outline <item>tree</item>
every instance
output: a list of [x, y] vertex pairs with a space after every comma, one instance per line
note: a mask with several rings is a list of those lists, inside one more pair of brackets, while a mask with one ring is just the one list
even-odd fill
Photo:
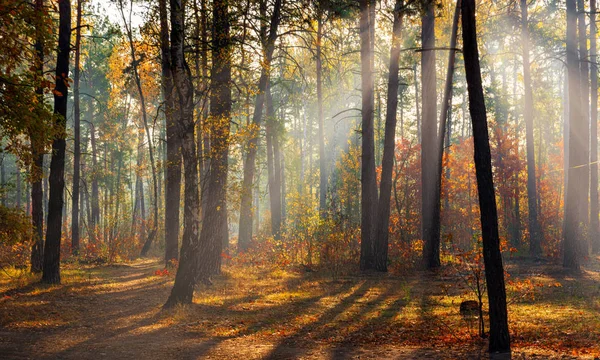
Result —
[[[38, 131], [30, 130], [30, 137], [32, 160], [30, 173], [32, 178], [31, 196], [32, 208], [32, 222], [34, 238], [31, 255], [31, 271], [35, 273], [41, 272], [43, 267], [43, 251], [44, 247], [43, 230], [44, 215], [43, 202], [43, 189], [42, 185], [43, 171], [43, 164], [45, 143]], [[44, 0], [35, 0], [36, 23], [35, 36], [35, 58], [34, 62], [36, 69], [37, 76], [40, 81], [43, 78], [44, 50], [43, 22], [45, 18]], [[44, 104], [44, 89], [42, 85], [38, 84], [35, 90], [37, 100], [40, 104]]]
[[252, 134], [246, 146], [246, 155], [244, 163], [243, 184], [243, 189], [241, 194], [240, 217], [238, 245], [238, 250], [241, 251], [248, 249], [252, 236], [252, 191], [256, 167], [256, 160], [258, 137], [257, 129], [259, 129], [262, 121], [262, 114], [265, 101], [265, 94], [270, 75], [271, 65], [280, 18], [282, 0], [275, 0], [273, 10], [270, 21], [269, 31], [265, 47], [265, 53], [262, 62], [261, 73], [258, 86], [252, 122], [253, 128]]
[[377, 213], [377, 190], [375, 166], [374, 121], [374, 91], [373, 68], [372, 37], [371, 33], [374, 29], [374, 20], [371, 8], [375, 6], [373, 0], [361, 0], [359, 4], [360, 10], [360, 47], [362, 108], [361, 106], [362, 128], [361, 173], [361, 237], [360, 270], [366, 270], [375, 269], [374, 248], [373, 240], [375, 228], [375, 217]]
[[439, 224], [435, 224], [432, 216], [428, 216], [434, 207], [435, 197], [435, 160], [436, 154], [434, 149], [437, 137], [436, 125], [437, 109], [435, 54], [435, 26], [434, 1], [428, 0], [425, 4], [425, 12], [422, 18], [422, 27], [421, 38], [422, 44], [421, 59], [422, 95], [421, 141], [422, 213], [422, 238], [424, 242], [423, 257], [425, 267], [429, 269], [439, 267], [440, 263], [439, 253], [440, 241], [439, 230], [436, 235], [435, 229], [439, 229]]
[[397, 0], [395, 5], [393, 14], [394, 16], [388, 78], [387, 101], [384, 142], [380, 188], [376, 234], [374, 246], [375, 264], [375, 268], [379, 271], [387, 271], [387, 255], [388, 249], [389, 227], [390, 207], [392, 183], [392, 176], [395, 154], [395, 138], [397, 118], [399, 79], [399, 62], [401, 50], [401, 38], [404, 4], [404, 0]]
[[537, 206], [538, 200], [536, 185], [536, 171], [534, 145], [533, 122], [533, 93], [531, 85], [531, 75], [529, 55], [529, 47], [530, 41], [529, 37], [527, 0], [520, 0], [521, 16], [522, 42], [523, 75], [524, 87], [524, 117], [526, 128], [526, 146], [527, 168], [527, 182], [529, 233], [530, 248], [529, 250], [531, 257], [537, 257], [541, 255], [541, 245], [540, 245], [542, 234], [538, 219], [538, 210]]
[[474, 146], [474, 155], [481, 219], [485, 273], [488, 296], [490, 324], [490, 331], [489, 352], [510, 352], [510, 338], [508, 328], [506, 293], [504, 281], [504, 272], [501, 255], [496, 202], [492, 171], [487, 118], [482, 83], [477, 40], [475, 0], [462, 0], [462, 22], [463, 50], [469, 98], [469, 109], [473, 128]]
[[80, 116], [80, 77], [81, 31], [82, 5], [82, 0], [77, 0], [77, 7], [75, 45], [74, 79], [73, 100], [74, 126], [73, 170], [71, 228], [71, 252], [76, 255], [79, 253], [79, 232], [80, 228], [79, 223], [80, 167], [81, 165]]
[[596, 38], [597, 34], [596, 15], [597, 7], [596, 0], [590, 0], [590, 67], [591, 89], [591, 103], [590, 160], [590, 169], [591, 173], [590, 180], [590, 235], [592, 242], [592, 250], [594, 254], [600, 252], [600, 233], [599, 216], [598, 183], [598, 75], [597, 52], [597, 42]]
[[174, 115], [173, 92], [173, 83], [171, 72], [171, 64], [169, 50], [169, 31], [167, 17], [167, 9], [166, 0], [159, 0], [161, 60], [161, 77], [162, 91], [164, 100], [166, 125], [166, 146], [167, 150], [165, 188], [165, 256], [164, 260], [167, 266], [172, 259], [178, 260], [179, 254], [179, 222], [180, 202], [181, 180], [181, 140], [178, 134], [177, 123]]
[[581, 78], [579, 68], [579, 57], [577, 51], [577, 13], [575, 0], [567, 0], [566, 5], [567, 17], [566, 40], [568, 80], [569, 118], [569, 158], [568, 179], [566, 193], [563, 246], [564, 250], [563, 266], [575, 270], [579, 270], [580, 246], [580, 239], [583, 234], [581, 207], [580, 203], [584, 201], [585, 196], [580, 183], [581, 179], [587, 175], [585, 167], [586, 160], [585, 155], [584, 142], [587, 142], [587, 132], [585, 119], [582, 114], [580, 92], [581, 94]]
[[65, 184], [64, 177], [66, 143], [65, 139], [67, 110], [70, 43], [71, 25], [71, 11], [70, 0], [60, 0], [58, 4], [59, 8], [59, 25], [57, 59], [55, 74], [54, 106], [55, 122], [55, 133], [52, 145], [52, 153], [49, 180], [49, 193], [47, 225], [44, 255], [42, 282], [52, 284], [60, 284], [60, 251], [62, 218], [64, 201], [63, 197]]

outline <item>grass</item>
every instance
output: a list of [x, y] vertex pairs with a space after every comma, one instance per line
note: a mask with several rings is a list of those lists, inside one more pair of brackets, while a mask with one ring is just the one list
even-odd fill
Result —
[[[485, 352], [486, 342], [476, 336], [477, 322], [466, 320], [458, 314], [460, 301], [474, 298], [458, 285], [461, 280], [452, 275], [418, 272], [407, 277], [390, 274], [345, 276], [334, 279], [319, 273], [308, 273], [292, 267], [284, 269], [267, 266], [225, 266], [222, 274], [214, 279], [214, 286], [199, 286], [193, 304], [165, 312], [160, 310], [172, 287], [172, 276], [157, 276], [153, 273], [161, 266], [158, 261], [144, 260], [121, 266], [84, 267], [68, 266], [62, 270], [63, 286], [49, 286], [36, 283], [38, 277], [9, 270], [0, 276], [0, 353], [67, 358], [94, 358], [101, 350], [112, 358], [134, 357], [163, 358], [187, 354], [192, 358], [210, 356], [225, 358], [329, 358], [348, 356], [422, 358], [451, 358], [476, 357]], [[600, 357], [600, 260], [592, 259], [581, 274], [569, 274], [556, 265], [517, 261], [507, 266], [512, 282], [508, 285], [510, 329], [515, 357]]]

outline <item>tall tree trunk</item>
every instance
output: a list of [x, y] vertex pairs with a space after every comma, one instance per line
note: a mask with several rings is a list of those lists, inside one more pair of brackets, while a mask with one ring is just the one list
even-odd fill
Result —
[[[98, 152], [96, 140], [95, 127], [93, 123], [93, 119], [90, 117], [90, 139], [92, 151], [92, 165], [93, 169], [91, 174], [92, 178], [91, 183], [92, 187], [91, 194], [91, 217], [90, 226], [95, 233], [96, 226], [98, 226], [100, 222], [99, 188], [98, 179], [98, 174], [99, 170], [97, 158], [98, 158]], [[93, 107], [91, 113], [93, 116]], [[89, 106], [93, 106], [91, 102]]]
[[508, 328], [506, 296], [503, 267], [499, 240], [497, 210], [492, 170], [487, 119], [481, 76], [477, 39], [475, 8], [475, 0], [462, 0], [462, 21], [463, 49], [469, 100], [469, 108], [471, 116], [474, 140], [474, 156], [481, 217], [481, 224], [483, 243], [483, 252], [489, 307], [490, 329], [489, 352], [510, 352], [510, 338]]
[[65, 185], [64, 176], [66, 142], [65, 140], [68, 92], [68, 82], [71, 24], [71, 11], [70, 0], [60, 0], [58, 4], [59, 10], [59, 26], [57, 60], [55, 75], [56, 81], [54, 95], [54, 113], [56, 117], [54, 139], [52, 145], [52, 155], [49, 180], [49, 195], [47, 225], [43, 268], [42, 283], [60, 284], [60, 252], [62, 215], [64, 202], [63, 198]]
[[421, 39], [422, 43], [421, 62], [422, 92], [421, 154], [422, 218], [422, 238], [424, 242], [423, 253], [424, 266], [429, 269], [440, 267], [439, 248], [440, 244], [439, 237], [435, 233], [436, 224], [432, 216], [428, 216], [434, 207], [435, 197], [436, 147], [437, 131], [436, 127], [437, 107], [435, 55], [435, 26], [434, 1], [428, 0], [425, 13], [422, 18], [422, 28]]
[[[31, 272], [38, 273], [42, 271], [43, 261], [43, 249], [44, 245], [43, 236], [43, 220], [44, 216], [43, 203], [43, 190], [42, 186], [43, 172], [43, 156], [44, 149], [43, 142], [33, 131], [30, 136], [33, 159], [30, 172], [32, 179], [31, 195], [32, 207], [32, 222], [34, 238], [31, 255]], [[36, 63], [39, 77], [43, 74], [43, 44], [39, 36], [36, 42], [36, 51], [37, 55]], [[41, 86], [36, 88], [36, 93], [39, 103], [43, 104], [43, 89]], [[36, 0], [36, 11], [41, 15], [43, 11], [43, 0]]]
[[326, 211], [327, 182], [327, 172], [325, 150], [323, 108], [322, 74], [322, 55], [323, 11], [320, 3], [318, 3], [317, 16], [316, 52], [316, 76], [317, 98], [317, 118], [318, 124], [319, 158], [319, 204], [320, 216], [324, 218]]
[[580, 202], [584, 201], [585, 194], [581, 188], [582, 177], [588, 176], [584, 165], [587, 161], [583, 143], [587, 141], [587, 131], [581, 107], [581, 75], [579, 69], [579, 59], [577, 49], [577, 12], [575, 0], [567, 0], [566, 4], [567, 18], [567, 29], [566, 41], [568, 78], [569, 116], [569, 161], [567, 191], [567, 197], [565, 207], [565, 216], [563, 248], [564, 253], [563, 266], [575, 270], [579, 269], [580, 255], [581, 257], [580, 239], [583, 235], [581, 209]]
[[[179, 303], [191, 303], [193, 296], [193, 292], [199, 264], [206, 263], [206, 257], [199, 258], [200, 252], [205, 249], [207, 244], [198, 238], [200, 222], [200, 203], [198, 181], [198, 166], [196, 146], [194, 134], [194, 117], [193, 86], [190, 73], [184, 57], [184, 27], [185, 12], [183, 0], [171, 0], [171, 66], [174, 82], [174, 99], [175, 111], [173, 115], [177, 117], [178, 129], [178, 134], [182, 139], [182, 150], [184, 165], [185, 186], [184, 191], [184, 231], [182, 240], [181, 259], [172, 292], [164, 307], [170, 307]], [[203, 228], [209, 226], [205, 222]], [[215, 33], [215, 37], [220, 35]]]
[[433, 203], [430, 212], [432, 221], [431, 236], [431, 241], [433, 254], [427, 254], [429, 260], [426, 264], [431, 265], [439, 266], [440, 262], [439, 260], [441, 225], [441, 201], [443, 162], [444, 144], [446, 136], [446, 132], [448, 132], [448, 141], [449, 143], [450, 130], [447, 125], [447, 121], [450, 115], [450, 111], [452, 100], [452, 89], [455, 64], [455, 57], [459, 19], [460, 15], [461, 0], [457, 0], [454, 14], [451, 37], [445, 85], [439, 124], [439, 133], [437, 139], [435, 159], [435, 174], [433, 194]]
[[17, 209], [21, 210], [22, 208], [22, 187], [21, 170], [18, 162], [16, 159], [15, 163], [16, 173], [16, 199], [15, 204]]
[[168, 265], [170, 260], [178, 260], [179, 254], [179, 223], [181, 180], [181, 138], [178, 133], [176, 114], [173, 101], [173, 81], [171, 71], [171, 63], [169, 49], [169, 34], [167, 8], [166, 0], [159, 0], [161, 63], [161, 71], [162, 91], [165, 104], [166, 134], [167, 159], [166, 168], [165, 191], [165, 265]]
[[528, 213], [529, 239], [530, 247], [529, 252], [532, 257], [537, 257], [541, 255], [541, 241], [542, 235], [538, 219], [536, 179], [536, 171], [534, 145], [534, 138], [533, 119], [534, 115], [533, 106], [533, 93], [531, 85], [531, 77], [529, 53], [530, 38], [529, 40], [528, 17], [527, 0], [520, 0], [521, 16], [523, 72], [524, 90], [524, 117], [526, 128], [527, 177]]
[[79, 252], [80, 233], [79, 235], [79, 210], [80, 206], [79, 202], [80, 192], [80, 177], [81, 155], [80, 130], [80, 62], [81, 32], [82, 0], [77, 0], [77, 7], [75, 45], [75, 52], [73, 100], [74, 124], [73, 172], [71, 222], [71, 252], [76, 256]]
[[265, 47], [265, 52], [262, 63], [261, 75], [259, 81], [252, 122], [254, 129], [246, 147], [247, 152], [244, 164], [244, 170], [241, 199], [239, 232], [238, 243], [238, 250], [241, 251], [248, 249], [252, 238], [252, 225], [253, 221], [252, 206], [252, 191], [256, 167], [256, 158], [258, 138], [258, 132], [262, 119], [262, 113], [265, 100], [265, 93], [270, 74], [270, 69], [278, 27], [279, 27], [281, 6], [282, 0], [275, 0], [273, 11], [270, 22], [268, 38]]
[[581, 93], [580, 97], [581, 115], [583, 119], [582, 125], [585, 129], [584, 138], [581, 139], [583, 148], [583, 155], [585, 160], [582, 164], [583, 168], [580, 179], [581, 183], [579, 186], [584, 193], [578, 203], [581, 208], [579, 211], [580, 215], [580, 221], [583, 223], [584, 231], [581, 235], [581, 247], [582, 255], [587, 256], [589, 249], [589, 235], [587, 231], [589, 223], [589, 190], [590, 186], [589, 173], [590, 168], [589, 161], [590, 150], [589, 145], [590, 95], [589, 63], [587, 46], [586, 23], [585, 0], [577, 0], [578, 22], [579, 48], [580, 81]]
[[269, 195], [271, 209], [271, 226], [272, 234], [276, 240], [280, 238], [281, 222], [281, 169], [279, 155], [279, 147], [277, 133], [276, 118], [270, 84], [267, 84], [266, 97], [266, 107], [267, 151]]
[[590, 0], [590, 61], [591, 71], [590, 75], [591, 81], [591, 128], [590, 137], [591, 141], [590, 148], [590, 169], [591, 173], [590, 192], [590, 234], [592, 242], [592, 250], [594, 254], [600, 252], [599, 204], [598, 195], [598, 77], [597, 54], [597, 43], [596, 38], [597, 34], [596, 21], [596, 14], [597, 8], [596, 0]]
[[373, 0], [360, 0], [360, 47], [361, 69], [362, 115], [362, 140], [361, 163], [361, 237], [360, 270], [375, 269], [374, 244], [375, 219], [377, 212], [377, 190], [375, 166], [374, 147], [374, 89], [371, 34], [373, 18], [371, 9], [374, 5]]
[[141, 80], [138, 69], [138, 61], [135, 49], [133, 35], [131, 25], [126, 19], [124, 9], [123, 0], [119, 0], [119, 8], [126, 32], [129, 43], [134, 79], [138, 93], [142, 115], [142, 118], [148, 142], [149, 160], [151, 168], [152, 176], [153, 198], [154, 196], [153, 207], [153, 217], [152, 227], [143, 246], [140, 254], [142, 257], [146, 256], [152, 244], [157, 232], [158, 222], [158, 186], [156, 166], [154, 155], [153, 142], [151, 136], [148, 120], [144, 94], [143, 93]]
[[384, 141], [384, 147], [382, 161], [382, 167], [376, 233], [374, 244], [375, 268], [379, 271], [387, 271], [388, 244], [390, 208], [393, 168], [395, 156], [395, 139], [397, 119], [399, 76], [399, 61], [401, 50], [401, 43], [402, 23], [404, 0], [397, 0], [395, 6], [393, 15], [394, 17], [388, 79], [387, 102]]

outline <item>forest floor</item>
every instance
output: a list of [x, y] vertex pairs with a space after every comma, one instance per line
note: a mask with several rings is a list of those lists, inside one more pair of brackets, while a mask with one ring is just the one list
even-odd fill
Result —
[[[398, 358], [402, 359], [487, 358], [485, 341], [476, 336], [477, 322], [466, 320], [459, 315], [459, 303], [470, 297], [459, 285], [462, 278], [441, 273], [416, 272], [411, 275], [379, 274], [334, 277], [317, 272], [307, 272], [297, 268], [280, 269], [268, 266], [227, 266], [211, 287], [199, 287], [193, 305], [168, 311], [160, 311], [169, 294], [174, 277], [157, 274], [162, 264], [157, 260], [139, 260], [130, 263], [95, 267], [64, 265], [62, 286], [50, 286], [37, 283], [38, 278], [0, 270], [0, 359], [168, 359], [216, 358], [221, 359], [351, 359]], [[509, 319], [513, 344], [512, 358], [594, 358], [600, 356], [600, 257], [590, 260], [581, 273], [571, 274], [557, 265], [527, 261], [511, 261], [507, 266], [513, 285], [509, 285]]]

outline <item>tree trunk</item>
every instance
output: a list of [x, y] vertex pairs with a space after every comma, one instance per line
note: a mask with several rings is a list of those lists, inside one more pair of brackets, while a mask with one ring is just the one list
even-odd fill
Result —
[[317, 11], [317, 23], [316, 46], [316, 76], [317, 98], [317, 115], [318, 127], [319, 149], [319, 166], [320, 170], [319, 177], [319, 207], [320, 215], [323, 219], [326, 213], [327, 179], [327, 173], [325, 151], [323, 108], [322, 74], [322, 50], [323, 16], [323, 12], [319, 3]]
[[577, 178], [581, 181], [579, 187], [584, 193], [578, 203], [581, 209], [579, 210], [580, 220], [583, 223], [584, 231], [581, 235], [580, 250], [582, 251], [582, 255], [587, 256], [589, 251], [589, 235], [587, 231], [589, 223], [589, 191], [590, 187], [589, 172], [590, 168], [589, 163], [590, 148], [589, 147], [589, 129], [590, 113], [589, 109], [590, 103], [590, 94], [589, 63], [587, 47], [586, 24], [585, 0], [577, 0], [579, 46], [580, 84], [581, 89], [580, 100], [582, 122], [582, 126], [585, 130], [584, 136], [580, 140], [583, 147], [583, 158], [585, 159], [582, 163], [581, 178]]
[[475, 8], [475, 0], [462, 0], [462, 20], [463, 50], [469, 99], [469, 108], [471, 116], [474, 140], [474, 155], [481, 219], [484, 264], [489, 306], [490, 330], [489, 352], [510, 352], [510, 340], [508, 328], [506, 296], [504, 280], [504, 272], [500, 248], [496, 202], [492, 170], [487, 119], [481, 76], [477, 43]]
[[[43, 176], [44, 142], [35, 131], [30, 131], [30, 139], [32, 155], [33, 160], [31, 166], [30, 173], [32, 180], [31, 196], [32, 206], [32, 223], [34, 238], [31, 255], [31, 272], [38, 273], [42, 271], [43, 263], [43, 248], [44, 246], [43, 233], [44, 211], [43, 206], [44, 197], [42, 183]], [[45, 19], [44, 0], [35, 0], [35, 7], [36, 16], [39, 22], [36, 26], [35, 58], [34, 63], [36, 67], [36, 76], [38, 76], [38, 81], [42, 81], [43, 75], [44, 53], [43, 30], [41, 24], [43, 19]], [[35, 90], [39, 104], [44, 104], [43, 86], [37, 86]]]
[[266, 97], [266, 112], [267, 146], [268, 178], [271, 218], [271, 226], [272, 234], [276, 240], [280, 238], [281, 222], [281, 180], [278, 138], [277, 138], [274, 108], [270, 84], [267, 84]]
[[529, 38], [528, 19], [527, 0], [520, 0], [521, 14], [522, 46], [524, 93], [524, 117], [526, 128], [527, 175], [528, 214], [529, 236], [529, 241], [530, 245], [529, 252], [532, 257], [537, 257], [541, 255], [541, 241], [542, 235], [538, 219], [536, 179], [536, 171], [534, 145], [533, 120], [534, 115], [533, 106], [533, 93], [531, 85], [531, 79], [529, 53]]
[[[198, 181], [198, 166], [196, 146], [194, 135], [194, 116], [193, 86], [190, 73], [184, 57], [184, 28], [185, 10], [182, 0], [171, 0], [171, 66], [174, 82], [174, 99], [175, 111], [173, 115], [177, 117], [178, 129], [178, 134], [182, 140], [182, 151], [184, 162], [185, 185], [184, 190], [184, 229], [182, 241], [181, 259], [172, 292], [164, 307], [170, 307], [179, 303], [192, 303], [193, 292], [199, 264], [206, 263], [207, 257], [199, 257], [200, 253], [208, 246], [198, 238], [200, 222], [200, 203]], [[205, 221], [203, 228], [208, 227]], [[216, 38], [220, 34], [215, 34]]]
[[384, 141], [384, 148], [383, 152], [382, 165], [376, 234], [374, 244], [375, 268], [379, 271], [387, 271], [389, 224], [393, 166], [395, 157], [395, 139], [397, 119], [399, 76], [399, 61], [401, 50], [401, 41], [402, 23], [404, 0], [397, 0], [395, 5], [391, 47], [388, 79], [387, 102]]
[[71, 250], [74, 255], [78, 255], [80, 238], [79, 229], [79, 212], [80, 205], [79, 201], [80, 191], [80, 177], [81, 155], [80, 130], [80, 62], [81, 32], [82, 0], [77, 0], [77, 7], [75, 45], [75, 56], [73, 90], [74, 133], [73, 164], [72, 204], [71, 227]]
[[432, 264], [439, 266], [440, 237], [441, 229], [441, 200], [443, 163], [444, 143], [447, 131], [448, 135], [448, 141], [449, 143], [450, 130], [447, 125], [452, 101], [452, 89], [454, 69], [459, 17], [460, 17], [461, 0], [457, 0], [454, 14], [451, 37], [446, 79], [441, 111], [440, 118], [439, 133], [437, 139], [435, 159], [435, 180], [433, 198], [433, 203], [430, 212], [432, 221], [431, 236], [432, 249], [427, 249], [434, 254], [428, 253], [428, 266]]
[[436, 225], [433, 216], [429, 216], [434, 208], [435, 199], [436, 147], [437, 131], [436, 127], [437, 107], [436, 82], [435, 53], [435, 25], [434, 2], [428, 0], [425, 13], [422, 19], [422, 29], [421, 38], [422, 42], [421, 63], [422, 90], [421, 157], [422, 212], [422, 238], [424, 242], [423, 253], [424, 266], [429, 269], [440, 267], [439, 246], [440, 248], [439, 233], [436, 237]]
[[360, 270], [370, 270], [375, 268], [374, 249], [374, 241], [375, 219], [377, 211], [377, 189], [375, 168], [374, 147], [374, 93], [373, 66], [371, 53], [372, 47], [371, 43], [372, 15], [371, 8], [375, 4], [370, 0], [360, 0], [360, 47], [361, 69], [362, 115], [362, 140], [361, 163], [361, 237]]
[[591, 81], [591, 128], [590, 137], [591, 141], [590, 148], [590, 168], [591, 174], [590, 181], [590, 233], [592, 245], [592, 250], [594, 254], [600, 252], [599, 206], [598, 195], [598, 100], [598, 77], [597, 54], [597, 43], [596, 38], [597, 34], [596, 21], [596, 10], [597, 12], [596, 0], [590, 0], [590, 61], [591, 71], [590, 75]]
[[56, 117], [54, 139], [52, 145], [52, 154], [49, 181], [49, 195], [47, 225], [43, 268], [42, 283], [60, 284], [60, 252], [62, 215], [64, 202], [63, 198], [65, 185], [64, 178], [65, 156], [66, 143], [65, 139], [68, 91], [68, 83], [71, 23], [71, 11], [70, 0], [62, 0], [58, 2], [59, 12], [59, 26], [57, 60], [55, 75], [56, 81], [54, 95], [54, 113]]
[[246, 146], [247, 152], [244, 164], [244, 169], [240, 211], [240, 218], [238, 244], [238, 251], [243, 251], [249, 248], [252, 237], [252, 225], [253, 221], [252, 206], [252, 191], [254, 180], [256, 165], [256, 158], [258, 138], [258, 131], [262, 118], [263, 107], [265, 100], [265, 93], [270, 74], [270, 67], [274, 49], [275, 41], [277, 37], [277, 30], [279, 25], [282, 0], [275, 0], [273, 11], [270, 22], [268, 38], [265, 47], [265, 52], [262, 64], [261, 74], [258, 86], [252, 123], [254, 128]]
[[569, 161], [567, 190], [565, 209], [563, 251], [564, 251], [563, 266], [578, 271], [581, 253], [580, 244], [583, 234], [581, 210], [580, 202], [585, 201], [585, 195], [581, 187], [582, 178], [588, 175], [584, 164], [588, 162], [585, 156], [584, 141], [587, 141], [587, 135], [586, 122], [581, 110], [581, 86], [579, 66], [579, 59], [577, 49], [577, 13], [575, 0], [567, 0], [566, 4], [567, 18], [567, 31], [566, 40], [568, 79], [569, 115]]
[[162, 91], [165, 104], [166, 134], [167, 159], [166, 164], [165, 193], [165, 266], [167, 266], [171, 260], [178, 260], [179, 254], [179, 223], [181, 180], [181, 139], [178, 133], [176, 115], [173, 100], [173, 81], [170, 67], [171, 63], [169, 51], [169, 32], [167, 16], [167, 7], [166, 0], [159, 0], [161, 63], [161, 71]]

